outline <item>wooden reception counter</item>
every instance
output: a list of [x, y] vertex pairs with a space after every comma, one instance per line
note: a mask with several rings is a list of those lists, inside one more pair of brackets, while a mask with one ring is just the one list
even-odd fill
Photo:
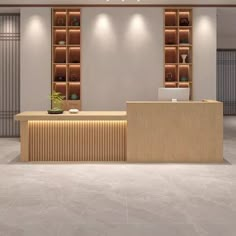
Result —
[[76, 114], [71, 114], [67, 112], [60, 115], [48, 115], [47, 112], [26, 112], [16, 115], [16, 119], [21, 122], [20, 128], [21, 136], [21, 160], [24, 161], [125, 161], [126, 157], [126, 112], [89, 112], [83, 111]]
[[67, 112], [61, 115], [48, 115], [47, 112], [24, 112], [16, 115], [16, 120], [21, 121], [21, 161], [96, 161], [159, 162], [192, 162], [201, 163], [214, 162], [218, 163], [223, 161], [223, 108], [222, 103], [214, 101], [205, 101], [202, 102], [127, 102], [127, 114], [124, 112], [87, 112], [83, 111], [76, 114], [70, 114]]

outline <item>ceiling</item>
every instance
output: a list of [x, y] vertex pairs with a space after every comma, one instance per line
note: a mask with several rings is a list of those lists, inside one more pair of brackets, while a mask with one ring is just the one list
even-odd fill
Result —
[[0, 5], [5, 5], [3, 4], [10, 5], [20, 5], [24, 4], [35, 5], [42, 5], [46, 4], [51, 5], [56, 5], [60, 4], [71, 5], [69, 4], [77, 5], [84, 4], [88, 5], [92, 4], [93, 5], [103, 5], [101, 4], [110, 5], [117, 4], [124, 5], [128, 4], [141, 5], [151, 4], [170, 5], [193, 5], [191, 4], [197, 5], [201, 4], [202, 5], [216, 5], [235, 4], [236, 6], [236, 0], [40, 0], [42, 1], [34, 0], [0, 0]]

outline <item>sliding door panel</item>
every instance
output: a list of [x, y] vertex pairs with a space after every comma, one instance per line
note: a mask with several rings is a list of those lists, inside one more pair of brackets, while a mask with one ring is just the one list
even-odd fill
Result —
[[218, 100], [223, 102], [224, 106], [224, 115], [236, 115], [236, 50], [229, 50], [223, 49], [217, 51], [217, 98]]
[[14, 119], [15, 114], [19, 113], [20, 109], [20, 18], [19, 14], [0, 14], [0, 137], [12, 137], [19, 136], [19, 125]]

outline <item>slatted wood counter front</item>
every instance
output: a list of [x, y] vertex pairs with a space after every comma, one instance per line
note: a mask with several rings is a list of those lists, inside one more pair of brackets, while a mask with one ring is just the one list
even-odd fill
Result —
[[127, 125], [126, 116], [126, 112], [80, 112], [77, 114], [70, 114], [67, 112], [61, 115], [48, 115], [47, 112], [24, 112], [17, 115], [15, 119], [21, 121], [21, 160], [24, 161], [126, 161], [126, 131]]

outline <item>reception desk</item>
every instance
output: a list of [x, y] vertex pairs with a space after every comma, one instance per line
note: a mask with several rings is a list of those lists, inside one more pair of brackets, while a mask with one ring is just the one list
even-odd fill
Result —
[[127, 160], [130, 162], [169, 162], [206, 163], [223, 162], [223, 103], [212, 101], [196, 102], [192, 102], [128, 102], [127, 107], [127, 120], [128, 124], [127, 137]]
[[44, 112], [26, 112], [16, 115], [16, 120], [20, 120], [21, 146], [21, 161], [104, 161], [126, 161], [126, 129], [127, 125], [126, 116], [126, 112], [87, 112], [83, 111], [76, 114], [70, 114], [69, 112], [59, 115], [48, 115], [46, 111]]
[[202, 102], [127, 102], [127, 112], [87, 112], [83, 111], [76, 114], [69, 114], [67, 111], [60, 115], [48, 115], [47, 112], [24, 112], [17, 115], [15, 119], [21, 121], [21, 161], [85, 161], [124, 162], [172, 162], [219, 163], [223, 161], [223, 107], [222, 103], [214, 101], [205, 101]]

